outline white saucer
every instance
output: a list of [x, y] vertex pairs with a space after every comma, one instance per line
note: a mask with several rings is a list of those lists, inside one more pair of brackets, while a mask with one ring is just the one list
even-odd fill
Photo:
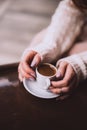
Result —
[[33, 95], [37, 97], [48, 99], [58, 97], [58, 95], [56, 94], [54, 94], [48, 90], [41, 89], [37, 86], [39, 86], [37, 82], [36, 81], [32, 81], [25, 79], [24, 78], [23, 82], [25, 89]]

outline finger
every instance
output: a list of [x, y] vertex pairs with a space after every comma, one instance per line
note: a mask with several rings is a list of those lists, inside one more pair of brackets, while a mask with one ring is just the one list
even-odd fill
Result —
[[23, 78], [21, 74], [20, 69], [21, 65], [19, 63], [18, 70], [18, 77], [21, 82], [23, 81]]
[[69, 87], [64, 87], [63, 89], [57, 88], [56, 89], [52, 88], [51, 91], [52, 92], [55, 94], [58, 94], [60, 97], [60, 95], [64, 95], [68, 93], [70, 89]]
[[62, 88], [53, 88], [49, 89], [52, 90], [50, 91], [56, 94], [60, 94], [59, 95], [63, 94], [68, 93], [70, 88], [68, 87], [63, 87], [65, 88], [60, 89]]
[[72, 65], [68, 65], [66, 69], [65, 76], [63, 79], [64, 80], [56, 81], [52, 81], [52, 86], [61, 88], [62, 87], [68, 86], [71, 81], [72, 80], [73, 80], [74, 75], [75, 77], [75, 73], [72, 67], [70, 66]]
[[67, 83], [68, 84], [72, 81], [73, 77], [76, 77], [75, 71], [74, 70], [70, 64], [67, 66], [67, 68], [64, 79]]
[[58, 70], [56, 76], [57, 78], [61, 77], [59, 78], [63, 78], [67, 67], [67, 63], [65, 62], [61, 62], [59, 65]]
[[21, 83], [23, 80], [23, 78], [19, 72], [18, 77]]
[[52, 86], [50, 86], [49, 89], [52, 93], [56, 94], [60, 94], [61, 92], [61, 88], [55, 88]]
[[38, 52], [33, 51], [29, 51], [23, 59], [24, 61], [30, 64], [31, 64], [32, 60], [37, 53]]
[[[22, 81], [23, 83], [24, 76], [22, 76], [21, 72], [20, 74], [19, 72], [18, 77], [21, 83]], [[32, 81], [36, 80], [30, 76], [28, 76], [28, 80], [29, 79]]]
[[51, 84], [54, 88], [61, 88], [67, 86], [67, 84], [65, 80], [63, 79], [64, 80], [56, 81], [52, 81]]
[[26, 62], [22, 62], [21, 64], [21, 68], [25, 71], [25, 73], [29, 74], [34, 77], [35, 77], [35, 73], [32, 68], [30, 68], [28, 64]]
[[62, 94], [60, 93], [65, 94], [70, 93], [72, 89], [73, 87], [73, 89], [77, 87], [75, 86], [76, 84], [76, 78], [74, 78], [72, 82], [67, 86], [65, 86], [61, 88], [56, 88], [53, 86], [52, 86], [49, 88], [53, 93], [58, 94]]
[[20, 63], [19, 69], [19, 73], [21, 76], [22, 77], [28, 78], [32, 78], [34, 77], [29, 74], [25, 72], [27, 71], [24, 71], [23, 67]]
[[34, 58], [31, 64], [31, 67], [36, 67], [41, 61], [41, 56], [37, 53]]

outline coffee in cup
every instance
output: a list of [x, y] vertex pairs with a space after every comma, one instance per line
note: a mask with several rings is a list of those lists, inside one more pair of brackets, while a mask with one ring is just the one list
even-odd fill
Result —
[[51, 76], [55, 75], [56, 71], [56, 70], [53, 65], [51, 65], [46, 63], [41, 65], [38, 67], [38, 72], [42, 75], [47, 76]]

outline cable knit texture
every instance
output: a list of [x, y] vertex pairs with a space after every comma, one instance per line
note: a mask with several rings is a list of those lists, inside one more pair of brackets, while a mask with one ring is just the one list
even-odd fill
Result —
[[48, 27], [47, 32], [44, 39], [41, 43], [39, 43], [35, 46], [31, 48], [28, 48], [27, 51], [30, 50], [34, 50], [38, 52], [41, 56], [43, 61], [46, 62], [52, 62], [59, 58], [63, 53], [70, 49], [76, 38], [80, 33], [82, 26], [84, 22], [83, 23], [84, 16], [74, 5], [71, 1], [72, 0], [63, 0], [65, 1], [61, 1], [54, 14], [51, 21], [50, 25]]

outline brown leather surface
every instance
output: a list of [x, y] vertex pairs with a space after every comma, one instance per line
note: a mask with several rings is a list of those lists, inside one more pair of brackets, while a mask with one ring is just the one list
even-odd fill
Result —
[[20, 83], [18, 79], [17, 68], [18, 64], [9, 64], [11, 65], [1, 66], [0, 67], [0, 130], [46, 130], [87, 130], [87, 81], [86, 81], [79, 86], [78, 90], [77, 90], [67, 99], [63, 101], [58, 101], [55, 99], [44, 99], [38, 98], [32, 95], [26, 91], [22, 83]]

